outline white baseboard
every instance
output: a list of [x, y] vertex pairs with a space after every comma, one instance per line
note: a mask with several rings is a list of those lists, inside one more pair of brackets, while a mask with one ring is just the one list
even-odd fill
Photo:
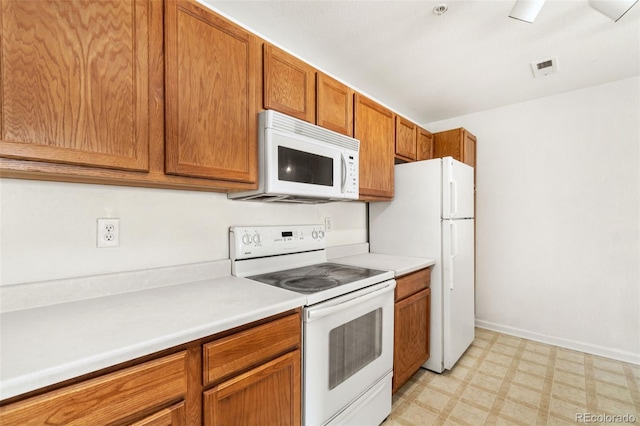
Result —
[[613, 359], [633, 364], [640, 365], [640, 354], [615, 349], [567, 339], [550, 336], [518, 328], [476, 319], [475, 323], [477, 327], [538, 342], [595, 355]]

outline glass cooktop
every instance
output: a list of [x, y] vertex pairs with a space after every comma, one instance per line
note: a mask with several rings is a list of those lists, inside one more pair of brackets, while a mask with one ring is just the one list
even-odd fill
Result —
[[300, 293], [307, 294], [311, 294], [385, 273], [385, 271], [359, 267], [330, 263], [322, 263], [313, 265], [268, 273], [247, 277], [247, 278]]

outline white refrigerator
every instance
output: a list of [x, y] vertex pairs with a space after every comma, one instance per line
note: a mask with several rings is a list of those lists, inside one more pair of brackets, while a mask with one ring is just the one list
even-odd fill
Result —
[[449, 157], [395, 165], [394, 201], [369, 203], [370, 252], [430, 258], [435, 259], [431, 277], [430, 359], [422, 366], [438, 373], [451, 368], [473, 341], [475, 329], [474, 293], [475, 281], [474, 274], [474, 168]]

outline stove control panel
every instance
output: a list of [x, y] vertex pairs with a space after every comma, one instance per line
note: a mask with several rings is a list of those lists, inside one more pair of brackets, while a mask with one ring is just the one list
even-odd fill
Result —
[[242, 227], [238, 226], [230, 228], [230, 256], [231, 260], [270, 256], [326, 249], [324, 225], [317, 224], [312, 225], [270, 226]]

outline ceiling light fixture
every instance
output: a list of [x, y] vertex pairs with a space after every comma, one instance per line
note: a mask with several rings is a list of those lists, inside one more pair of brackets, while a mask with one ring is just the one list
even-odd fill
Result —
[[434, 14], [439, 16], [442, 15], [447, 12], [448, 8], [449, 7], [445, 4], [441, 4], [435, 7], [434, 6], [433, 12]]
[[639, 0], [618, 0], [614, 1], [610, 0], [589, 0], [589, 5], [594, 9], [608, 17], [616, 22], [636, 4]]
[[546, 0], [517, 0], [509, 16], [510, 17], [524, 22], [533, 23], [535, 19], [540, 11], [545, 1]]
[[[640, 0], [589, 0], [589, 5], [594, 9], [608, 17], [616, 22], [630, 10]], [[509, 17], [529, 23], [533, 23], [546, 0], [516, 0]]]

